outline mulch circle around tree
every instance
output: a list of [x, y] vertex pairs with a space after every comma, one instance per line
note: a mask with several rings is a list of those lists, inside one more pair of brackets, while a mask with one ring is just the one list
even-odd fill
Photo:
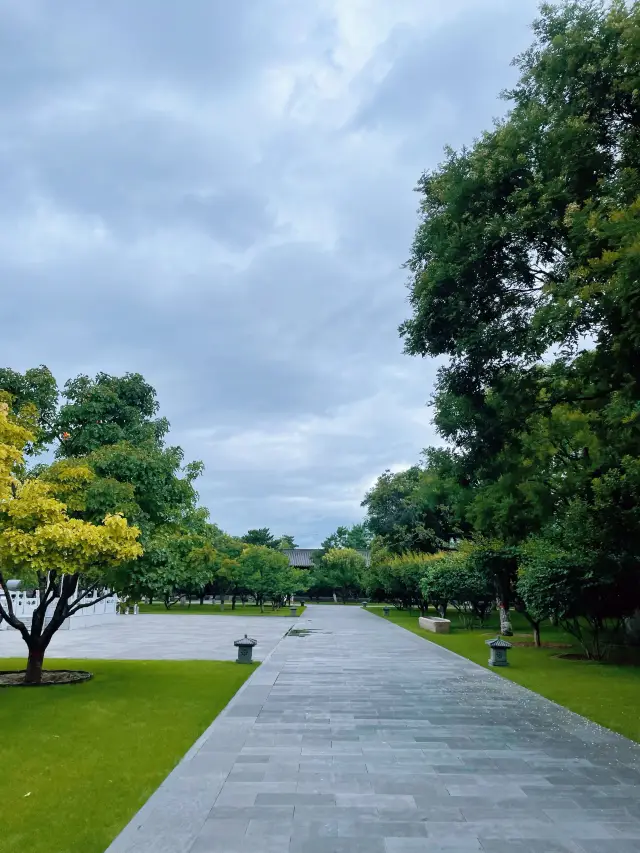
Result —
[[81, 683], [89, 680], [94, 676], [90, 672], [79, 670], [43, 670], [41, 683], [37, 684], [28, 684], [24, 682], [25, 670], [20, 671], [0, 671], [0, 688], [5, 687], [41, 687], [59, 685]]

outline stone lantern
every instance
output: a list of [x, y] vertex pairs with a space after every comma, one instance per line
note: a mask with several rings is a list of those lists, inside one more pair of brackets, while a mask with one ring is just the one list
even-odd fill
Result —
[[293, 616], [297, 616], [297, 605], [293, 604], [290, 607], [290, 615]]
[[367, 600], [363, 600], [361, 603], [361, 606], [366, 609], [368, 605], [368, 601]]
[[252, 651], [254, 646], [257, 645], [257, 640], [250, 638], [245, 634], [244, 638], [234, 641], [234, 644], [238, 649], [237, 663], [252, 663]]
[[389, 616], [390, 611], [390, 607], [389, 606], [385, 606], [384, 605], [383, 610], [385, 616]]
[[488, 662], [490, 666], [501, 667], [508, 666], [507, 654], [507, 650], [513, 647], [511, 644], [502, 638], [495, 638], [497, 639], [485, 641], [490, 649], [490, 657]]

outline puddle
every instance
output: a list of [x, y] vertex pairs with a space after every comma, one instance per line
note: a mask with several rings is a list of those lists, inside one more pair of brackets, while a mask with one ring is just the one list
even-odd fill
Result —
[[332, 633], [318, 629], [292, 628], [291, 628], [285, 636], [300, 637], [304, 637], [312, 633]]

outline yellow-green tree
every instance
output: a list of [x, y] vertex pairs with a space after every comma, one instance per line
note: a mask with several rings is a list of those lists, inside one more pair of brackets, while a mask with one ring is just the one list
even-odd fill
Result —
[[[56, 497], [54, 484], [39, 478], [25, 479], [20, 478], [24, 447], [35, 438], [29, 428], [30, 410], [16, 416], [12, 415], [6, 402], [0, 400], [0, 587], [5, 596], [0, 601], [0, 617], [21, 634], [28, 648], [28, 658], [25, 680], [28, 684], [41, 682], [44, 655], [51, 639], [66, 619], [96, 601], [95, 597], [87, 601], [89, 593], [98, 593], [97, 601], [111, 593], [112, 573], [119, 564], [135, 560], [142, 552], [138, 528], [130, 526], [122, 515], [107, 515], [100, 525], [69, 517], [66, 504]], [[29, 626], [15, 614], [7, 582], [8, 576], [32, 582], [39, 589], [40, 600]], [[74, 472], [80, 484], [94, 475], [79, 464]]]

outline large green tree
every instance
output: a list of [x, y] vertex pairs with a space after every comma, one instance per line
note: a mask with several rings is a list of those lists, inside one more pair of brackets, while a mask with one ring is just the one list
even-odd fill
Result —
[[34, 405], [37, 412], [37, 419], [32, 429], [33, 440], [25, 447], [25, 453], [30, 455], [43, 449], [51, 440], [55, 433], [56, 425], [58, 393], [57, 383], [50, 370], [46, 366], [42, 365], [36, 368], [27, 369], [23, 374], [10, 368], [0, 368], [0, 391], [6, 393], [13, 413], [18, 414], [27, 405]]
[[451, 539], [460, 535], [460, 527], [454, 503], [456, 496], [445, 474], [450, 461], [445, 451], [433, 450], [426, 454], [423, 462], [397, 474], [387, 470], [378, 479], [376, 483], [367, 493], [362, 503], [367, 511], [367, 528], [392, 553], [399, 554], [410, 552], [434, 553], [449, 546]]
[[125, 442], [136, 446], [147, 445], [161, 446], [169, 428], [169, 422], [164, 418], [156, 417], [159, 406], [154, 388], [146, 382], [140, 374], [126, 374], [121, 377], [100, 373], [93, 379], [83, 374], [65, 383], [63, 394], [64, 401], [57, 412], [56, 422], [60, 443], [55, 454], [63, 458], [84, 456], [104, 446], [116, 445]]
[[569, 2], [542, 6], [532, 47], [516, 60], [521, 79], [506, 96], [512, 106], [507, 116], [466, 150], [448, 150], [441, 166], [420, 178], [421, 218], [408, 264], [411, 316], [400, 328], [408, 354], [443, 358], [434, 397], [436, 427], [452, 447], [459, 482], [465, 488], [464, 517], [476, 532], [492, 539], [495, 559], [503, 542], [505, 565], [514, 547], [559, 525], [579, 499], [586, 533], [597, 523], [595, 564], [626, 578], [627, 566], [639, 566], [637, 465], [640, 457], [640, 279], [639, 273], [640, 219], [640, 97], [640, 3]]

